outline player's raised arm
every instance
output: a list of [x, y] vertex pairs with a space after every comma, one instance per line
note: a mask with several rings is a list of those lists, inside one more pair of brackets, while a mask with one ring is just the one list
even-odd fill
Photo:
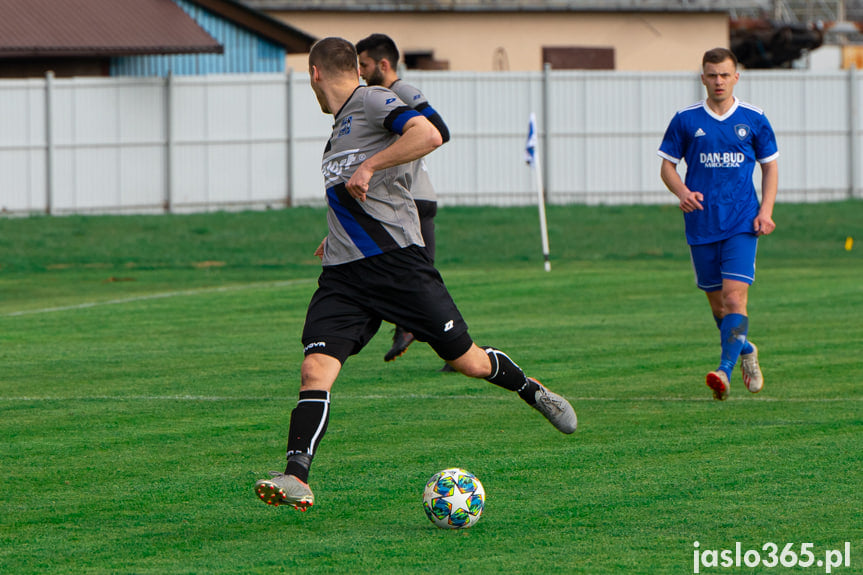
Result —
[[442, 138], [438, 130], [425, 118], [421, 116], [415, 116], [406, 122], [403, 128], [401, 137], [389, 146], [365, 160], [358, 168], [347, 183], [346, 187], [351, 196], [361, 201], [365, 201], [369, 182], [375, 171], [407, 163], [420, 158], [431, 152], [442, 144]]

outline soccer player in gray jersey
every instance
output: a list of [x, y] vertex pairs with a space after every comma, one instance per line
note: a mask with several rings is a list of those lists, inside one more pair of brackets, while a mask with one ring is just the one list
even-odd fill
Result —
[[491, 347], [478, 347], [470, 338], [466, 324], [423, 247], [418, 215], [410, 192], [415, 161], [441, 144], [441, 136], [430, 122], [385, 88], [360, 86], [357, 55], [353, 44], [341, 38], [324, 38], [313, 46], [309, 55], [310, 83], [323, 112], [334, 116], [333, 131], [324, 150], [323, 169], [327, 200], [329, 233], [315, 252], [322, 258], [322, 271], [308, 309], [302, 337], [304, 353], [298, 402], [290, 417], [286, 470], [254, 484], [256, 493], [267, 505], [287, 504], [303, 511], [314, 503], [314, 496], [308, 484], [309, 468], [329, 421], [331, 389], [346, 359], [360, 351], [379, 329], [382, 320], [406, 326], [421, 341], [425, 341], [457, 371], [470, 377], [481, 378], [516, 393], [564, 434], [576, 431], [577, 417], [568, 401], [527, 376], [505, 353]]
[[[383, 86], [396, 93], [403, 102], [427, 118], [438, 130], [444, 144], [450, 139], [449, 129], [438, 112], [432, 107], [420, 90], [400, 79], [397, 73], [397, 66], [399, 59], [399, 51], [395, 43], [389, 36], [382, 34], [373, 34], [357, 42], [356, 46], [359, 62], [360, 75], [369, 86]], [[433, 263], [435, 258], [435, 232], [434, 221], [437, 211], [437, 198], [424, 159], [415, 163], [416, 168], [411, 190], [419, 214], [421, 229], [427, 252]], [[414, 340], [413, 334], [401, 326], [396, 325], [391, 349], [384, 356], [384, 361], [391, 361], [403, 354]]]

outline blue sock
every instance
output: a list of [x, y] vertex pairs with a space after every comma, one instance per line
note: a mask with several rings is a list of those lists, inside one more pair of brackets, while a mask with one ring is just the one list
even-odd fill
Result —
[[732, 372], [746, 341], [746, 337], [748, 329], [748, 317], [741, 314], [727, 314], [723, 319], [720, 326], [722, 352], [719, 369], [724, 371], [728, 375], [730, 381]]
[[[747, 335], [747, 338], [742, 349], [740, 353], [743, 354], [751, 354], [754, 350], [753, 346], [749, 341]], [[722, 319], [714, 315], [714, 320], [718, 328], [721, 330]]]

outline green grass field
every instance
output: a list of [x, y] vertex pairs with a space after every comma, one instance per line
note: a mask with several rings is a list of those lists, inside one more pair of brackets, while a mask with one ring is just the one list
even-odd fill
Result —
[[[317, 504], [306, 513], [263, 505], [253, 494], [254, 481], [282, 468], [289, 416], [297, 398], [303, 317], [320, 265], [311, 254], [325, 233], [324, 210], [303, 208], [255, 213], [160, 216], [0, 219], [0, 573], [150, 573], [155, 574], [234, 573], [693, 573], [695, 551], [755, 549], [770, 563], [763, 546], [812, 543], [813, 564], [810, 568], [701, 566], [701, 573], [825, 573], [827, 552], [850, 545], [851, 555], [834, 573], [863, 572], [863, 201], [830, 204], [777, 206], [777, 231], [759, 245], [758, 278], [750, 293], [750, 337], [759, 345], [766, 383], [761, 395], [746, 393], [737, 372], [728, 402], [714, 402], [702, 379], [718, 362], [718, 336], [705, 299], [694, 286], [679, 211], [675, 206], [631, 207], [549, 206], [552, 273], [542, 271], [536, 209], [446, 208], [437, 215], [439, 266], [478, 343], [505, 349], [526, 371], [571, 400], [579, 416], [579, 431], [565, 437], [514, 396], [485, 382], [437, 372], [442, 362], [422, 343], [390, 365], [381, 360], [390, 343], [389, 325], [345, 367], [334, 389], [330, 426], [311, 471]], [[428, 476], [450, 465], [464, 467], [479, 476], [487, 491], [487, 508], [479, 524], [465, 531], [439, 531], [424, 517], [420, 493]], [[860, 242], [846, 252], [848, 235]]]

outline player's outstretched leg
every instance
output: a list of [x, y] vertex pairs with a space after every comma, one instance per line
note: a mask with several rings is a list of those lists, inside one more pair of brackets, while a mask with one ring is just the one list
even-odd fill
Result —
[[414, 341], [414, 337], [412, 333], [405, 330], [400, 326], [396, 325], [393, 337], [393, 343], [391, 349], [385, 354], [384, 359], [385, 363], [391, 361], [405, 353], [410, 344]]
[[330, 393], [322, 390], [300, 390], [297, 407], [292, 411], [287, 448], [287, 465], [284, 473], [271, 472], [272, 478], [259, 480], [254, 487], [256, 493], [266, 504], [278, 506], [283, 504], [292, 506], [298, 510], [305, 511], [314, 504], [314, 496], [308, 484], [309, 470], [315, 451], [326, 431], [329, 419]]
[[489, 382], [509, 390], [517, 392], [521, 398], [538, 411], [562, 433], [571, 434], [577, 429], [577, 417], [575, 411], [567, 400], [561, 396], [549, 390], [534, 378], [526, 377], [520, 367], [501, 351], [491, 347], [484, 348], [491, 362], [491, 375], [486, 378]]

